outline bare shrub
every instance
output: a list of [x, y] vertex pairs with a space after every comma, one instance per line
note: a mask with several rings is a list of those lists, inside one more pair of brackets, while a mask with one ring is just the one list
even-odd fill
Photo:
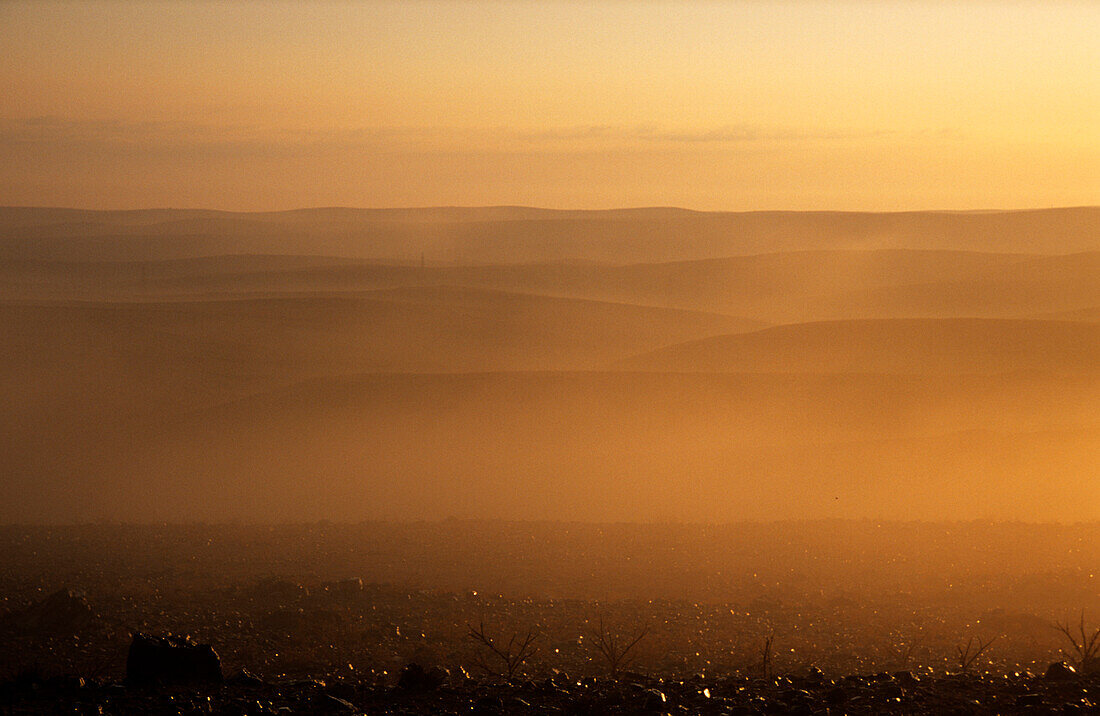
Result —
[[979, 638], [971, 637], [965, 646], [959, 645], [956, 646], [956, 653], [957, 657], [956, 662], [957, 672], [963, 674], [967, 674], [972, 671], [980, 658], [1000, 636], [995, 636], [984, 641]]
[[766, 679], [771, 677], [774, 672], [774, 661], [773, 650], [774, 634], [768, 634], [763, 639], [760, 652], [759, 669], [761, 676]]
[[511, 681], [527, 661], [535, 656], [539, 650], [535, 643], [540, 635], [532, 628], [521, 638], [518, 633], [513, 633], [505, 643], [502, 637], [491, 636], [486, 630], [484, 623], [480, 623], [477, 628], [468, 625], [468, 637], [483, 647], [476, 659], [476, 666], [488, 675]]
[[[1100, 671], [1100, 626], [1090, 633], [1086, 625], [1084, 611], [1082, 611], [1078, 625], [1072, 627], [1068, 619], [1064, 622], [1055, 623], [1055, 627], [1070, 643], [1072, 651], [1067, 654], [1075, 667], [1081, 672], [1091, 672]], [[1067, 652], [1063, 648], [1063, 654]]]
[[611, 677], [616, 678], [624, 670], [632, 666], [637, 656], [636, 646], [647, 636], [649, 630], [648, 625], [636, 629], [628, 635], [617, 633], [605, 626], [602, 616], [598, 620], [597, 627], [590, 634], [595, 650], [602, 656]]

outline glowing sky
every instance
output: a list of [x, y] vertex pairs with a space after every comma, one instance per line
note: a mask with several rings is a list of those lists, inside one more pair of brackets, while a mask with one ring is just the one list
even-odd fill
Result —
[[0, 2], [0, 204], [62, 205], [95, 208], [163, 206], [268, 209], [323, 205], [372, 206], [522, 204], [561, 207], [679, 205], [704, 209], [814, 209], [1000, 208], [1100, 204], [1100, 2], [1078, 2], [710, 2], [639, 0], [584, 2], [501, 1], [298, 3], [264, 2]]

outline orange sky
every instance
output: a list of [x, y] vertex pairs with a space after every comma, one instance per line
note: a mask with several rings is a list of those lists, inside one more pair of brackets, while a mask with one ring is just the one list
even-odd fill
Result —
[[637, 205], [678, 205], [703, 209], [815, 209], [1006, 208], [1100, 203], [1100, 2], [871, 2], [628, 0], [295, 3], [265, 2], [0, 2], [0, 204], [68, 205], [94, 208], [159, 206], [270, 209], [320, 205], [368, 206], [522, 204], [580, 208]]

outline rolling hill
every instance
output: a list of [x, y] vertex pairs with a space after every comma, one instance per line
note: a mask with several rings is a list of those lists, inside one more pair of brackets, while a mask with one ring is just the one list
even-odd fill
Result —
[[788, 212], [712, 213], [660, 208], [604, 211], [554, 211], [507, 207], [483, 209], [441, 208], [389, 210], [317, 209], [257, 214], [177, 210], [106, 212], [8, 207], [0, 210], [0, 259], [107, 260], [157, 260], [229, 253], [324, 254], [373, 259], [459, 263], [523, 263], [582, 260], [616, 263], [655, 263], [786, 251], [901, 248], [1023, 253], [1065, 253], [1100, 250], [1100, 208], [1078, 208], [1001, 212], [920, 212], [896, 213]]
[[1100, 375], [1100, 325], [1068, 321], [972, 319], [886, 319], [833, 321], [777, 326], [750, 333], [702, 339], [636, 356], [615, 365], [623, 369], [665, 372], [877, 372], [896, 373], [987, 374], [1021, 371], [1038, 371]]
[[1095, 519], [1100, 417], [1100, 211], [716, 214], [662, 208], [595, 212], [492, 207], [383, 210], [318, 209], [250, 214], [167, 210], [128, 212], [0, 208], [0, 459], [0, 521], [173, 520], [433, 519], [448, 516], [526, 519], [731, 521], [783, 517]]

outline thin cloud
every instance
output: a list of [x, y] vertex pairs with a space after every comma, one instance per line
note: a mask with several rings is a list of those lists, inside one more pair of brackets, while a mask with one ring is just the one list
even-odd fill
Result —
[[0, 118], [0, 148], [11, 150], [51, 147], [77, 150], [114, 149], [154, 153], [165, 152], [267, 153], [271, 155], [316, 151], [417, 152], [563, 150], [579, 148], [599, 150], [695, 144], [742, 146], [817, 141], [869, 140], [891, 138], [930, 141], [949, 139], [953, 133], [940, 129], [905, 132], [886, 130], [809, 130], [749, 125], [735, 125], [698, 129], [677, 129], [654, 126], [583, 125], [532, 130], [519, 128], [377, 127], [310, 129], [240, 125], [211, 125], [182, 121], [77, 120], [58, 117]]

